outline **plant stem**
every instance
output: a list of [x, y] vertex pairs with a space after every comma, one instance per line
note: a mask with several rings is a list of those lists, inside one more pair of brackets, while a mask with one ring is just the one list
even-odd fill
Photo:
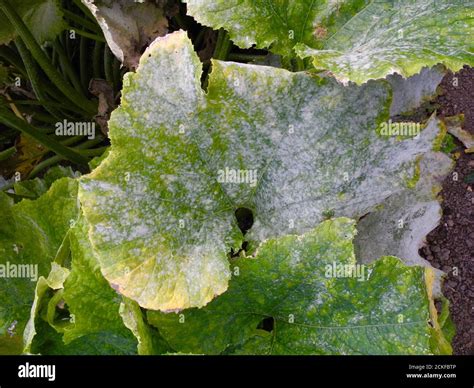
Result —
[[87, 17], [94, 23], [96, 23], [96, 21], [94, 17], [90, 11], [81, 1], [82, 0], [73, 0], [73, 2], [84, 14]]
[[120, 91], [121, 74], [120, 69], [121, 62], [114, 56], [112, 67], [113, 84], [114, 95]]
[[52, 65], [48, 57], [41, 48], [31, 33], [8, 0], [0, 0], [0, 8], [5, 14], [35, 59], [54, 85], [72, 102], [86, 111], [92, 116], [96, 114], [97, 110], [97, 107], [95, 103], [87, 99], [72, 87], [66, 83], [56, 69]]
[[81, 154], [82, 155], [90, 157], [93, 156], [99, 156], [103, 154], [108, 147], [106, 146], [103, 147], [91, 149], [78, 150], [77, 152]]
[[60, 155], [73, 162], [82, 165], [87, 164], [87, 159], [80, 155], [78, 153], [71, 149], [54, 140], [47, 135], [37, 130], [25, 121], [17, 117], [6, 109], [0, 109], [0, 122], [7, 126], [15, 129], [31, 137], [47, 148], [59, 155]]
[[[15, 41], [15, 44], [22, 59], [27, 72], [28, 77], [30, 81], [34, 92], [38, 100], [43, 103], [43, 102], [48, 101], [46, 97], [41, 86], [41, 82], [36, 62], [32, 58], [29, 52], [21, 38], [17, 38]], [[53, 116], [58, 119], [62, 116], [56, 109], [52, 107], [47, 104], [43, 104], [44, 108]]]
[[262, 60], [267, 56], [265, 55], [252, 54], [238, 53], [230, 53], [227, 58], [229, 61], [233, 61], [248, 62], [256, 60]]
[[27, 78], [28, 76], [26, 70], [22, 62], [21, 57], [16, 54], [13, 50], [6, 46], [0, 46], [0, 57], [4, 59], [8, 62], [20, 72], [23, 77]]
[[104, 70], [106, 78], [106, 81], [111, 85], [113, 85], [113, 72], [112, 67], [113, 59], [113, 55], [111, 51], [108, 46], [106, 46], [104, 52]]
[[28, 176], [28, 179], [34, 178], [36, 175], [44, 169], [50, 166], [55, 164], [64, 159], [62, 156], [56, 155], [43, 161], [37, 164], [33, 170], [32, 170]]
[[218, 36], [214, 53], [213, 58], [220, 60], [226, 60], [232, 46], [232, 42], [231, 42], [227, 32], [223, 29], [221, 28], [218, 33]]
[[62, 46], [55, 42], [53, 45], [58, 54], [60, 63], [63, 70], [69, 79], [76, 90], [81, 90], [84, 92], [80, 81], [75, 70], [74, 69], [67, 55]]
[[[58, 155], [56, 155], [52, 157], [43, 161], [36, 166], [30, 173], [28, 177], [28, 178], [32, 178], [34, 177], [40, 172], [46, 168], [59, 162], [64, 159], [64, 158]], [[88, 147], [92, 147], [102, 141], [104, 140], [102, 139], [92, 139], [94, 140], [87, 141], [83, 143], [76, 147], [75, 147], [77, 150], [82, 149], [87, 149]], [[101, 149], [103, 148], [105, 152], [106, 147], [105, 147], [100, 148]], [[93, 155], [91, 156], [95, 156], [97, 155]]]
[[91, 31], [92, 31], [100, 35], [102, 33], [100, 29], [97, 25], [93, 23], [89, 20], [78, 15], [66, 9], [63, 9], [63, 12], [66, 17], [81, 26], [83, 26]]
[[96, 41], [95, 44], [93, 52], [93, 77], [97, 79], [102, 77], [102, 64], [103, 50], [104, 44]]
[[16, 151], [17, 151], [15, 147], [11, 147], [5, 150], [0, 152], [0, 161], [2, 161], [6, 160], [16, 153]]
[[105, 38], [104, 38], [101, 36], [81, 30], [75, 27], [69, 26], [68, 28], [75, 31], [75, 33], [81, 36], [97, 41], [101, 42], [105, 42]]
[[86, 91], [88, 90], [90, 77], [89, 76], [89, 67], [87, 62], [88, 52], [88, 42], [87, 38], [83, 37], [81, 37], [80, 44], [80, 77], [82, 88]]

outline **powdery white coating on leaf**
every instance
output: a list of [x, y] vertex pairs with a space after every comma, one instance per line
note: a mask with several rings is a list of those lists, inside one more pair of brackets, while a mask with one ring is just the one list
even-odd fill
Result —
[[431, 66], [442, 63], [452, 70], [459, 70], [463, 64], [474, 64], [474, 55], [470, 44], [474, 39], [474, 2], [470, 0], [367, 0], [313, 1], [303, 0], [281, 1], [246, 0], [186, 0], [188, 13], [201, 23], [217, 29], [223, 27], [228, 31], [235, 44], [243, 48], [248, 48], [255, 44], [259, 48], [268, 48], [275, 53], [293, 57], [296, 51], [300, 56], [313, 57], [316, 68], [330, 70], [339, 80], [363, 83], [370, 79], [384, 78], [388, 74], [397, 72], [405, 77], [418, 73], [424, 66]]
[[201, 66], [184, 32], [161, 38], [144, 53], [137, 74], [127, 74], [121, 108], [114, 112], [110, 124], [110, 134], [113, 145], [110, 155], [92, 174], [82, 180], [80, 198], [84, 206], [84, 213], [91, 227], [89, 235], [99, 259], [104, 276], [124, 294], [146, 308], [168, 310], [204, 305], [215, 296], [225, 291], [230, 274], [226, 255], [230, 246], [240, 246], [241, 235], [235, 222], [232, 209], [212, 175], [207, 173], [204, 161], [199, 158], [199, 151], [191, 134], [192, 116], [203, 97], [199, 81]]
[[[207, 94], [200, 87], [201, 65], [185, 32], [176, 32], [156, 41], [143, 55], [137, 73], [126, 75], [121, 107], [114, 112], [110, 123], [111, 153], [91, 174], [81, 179], [79, 195], [90, 230], [89, 235], [104, 275], [122, 293], [149, 309], [172, 310], [203, 306], [226, 289], [230, 274], [227, 253], [239, 248], [243, 238], [234, 217], [235, 210], [240, 207], [252, 208], [255, 222], [247, 237], [256, 246], [266, 239], [291, 233], [302, 233], [313, 228], [331, 212], [337, 216], [357, 217], [366, 213], [391, 195], [403, 190], [405, 181], [413, 174], [417, 158], [430, 149], [438, 131], [437, 125], [425, 129], [417, 139], [396, 140], [377, 136], [377, 127], [389, 116], [390, 86], [383, 81], [345, 87], [332, 79], [267, 67], [214, 61]], [[256, 182], [219, 179], [220, 172], [229, 170], [255, 173]]]
[[406, 77], [416, 74], [425, 66], [432, 66], [441, 63], [453, 71], [457, 71], [465, 64], [474, 64], [474, 54], [470, 45], [474, 38], [474, 1], [452, 0], [447, 1], [429, 0], [402, 0], [394, 2], [388, 1], [372, 1], [351, 18], [344, 26], [328, 38], [320, 48], [313, 48], [300, 43], [294, 48], [300, 57], [312, 57], [314, 66], [318, 68], [328, 69], [339, 79], [345, 81], [349, 80], [359, 84], [371, 79], [381, 78], [396, 72]]
[[[441, 279], [443, 272], [432, 267], [429, 262], [422, 258], [418, 252], [425, 242], [426, 235], [434, 229], [439, 223], [442, 211], [436, 195], [441, 188], [441, 183], [452, 169], [453, 161], [444, 153], [430, 151], [420, 160], [419, 171], [420, 178], [413, 190], [406, 189], [389, 197], [385, 202], [383, 207], [372, 212], [360, 220], [358, 224], [358, 234], [355, 241], [357, 256], [361, 263], [369, 263], [381, 256], [390, 254], [401, 258], [407, 265], [416, 265], [431, 268], [435, 271], [436, 277], [433, 287], [435, 297], [441, 296]], [[436, 118], [432, 117], [428, 123], [428, 127], [434, 127], [438, 126]]]

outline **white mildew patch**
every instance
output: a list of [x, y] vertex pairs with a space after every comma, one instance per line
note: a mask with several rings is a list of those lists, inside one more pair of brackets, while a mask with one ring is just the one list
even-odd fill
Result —
[[425, 66], [431, 66], [442, 63], [452, 70], [458, 70], [465, 64], [474, 64], [474, 54], [470, 45], [474, 38], [474, 0], [427, 0], [327, 1], [265, 1], [243, 0], [186, 0], [188, 13], [198, 21], [215, 29], [225, 28], [235, 44], [246, 49], [254, 45], [259, 48], [268, 48], [274, 53], [289, 57], [297, 55], [313, 58], [315, 67], [331, 71], [339, 80], [363, 83], [370, 79], [382, 78], [395, 72], [407, 77], [417, 73]]
[[[390, 87], [386, 81], [370, 82], [362, 87], [352, 85], [345, 87], [333, 79], [267, 67], [214, 61], [207, 92], [200, 87], [201, 65], [185, 32], [176, 32], [154, 42], [142, 57], [137, 73], [126, 75], [121, 107], [114, 112], [110, 122], [111, 152], [95, 171], [81, 179], [79, 195], [89, 227], [89, 236], [106, 279], [123, 294], [138, 302], [142, 307], [167, 311], [202, 306], [226, 290], [230, 274], [227, 256], [231, 249], [238, 250], [243, 239], [234, 215], [236, 208], [245, 207], [252, 209], [255, 221], [247, 237], [255, 248], [263, 240], [287, 234], [300, 234], [312, 229], [329, 214], [356, 218], [368, 212], [392, 195], [404, 190], [406, 181], [413, 176], [416, 160], [431, 148], [438, 131], [437, 125], [428, 126], [417, 138], [401, 140], [379, 136], [376, 128], [389, 117]], [[226, 171], [225, 179], [218, 179]]]
[[[440, 222], [442, 210], [436, 196], [441, 189], [441, 184], [452, 169], [453, 162], [445, 153], [432, 151], [425, 154], [419, 163], [419, 172], [420, 178], [413, 189], [406, 189], [389, 197], [382, 207], [372, 212], [358, 222], [358, 234], [355, 239], [357, 256], [362, 263], [369, 263], [384, 255], [392, 255], [402, 258], [407, 265], [417, 265], [432, 268], [430, 264], [417, 253], [425, 242], [425, 238]], [[436, 275], [433, 292], [435, 296], [441, 296], [441, 271], [433, 268]], [[431, 118], [427, 127], [437, 126], [436, 119]]]
[[473, 64], [474, 54], [468, 42], [474, 41], [474, 2], [454, 0], [447, 1], [431, 0], [413, 1], [409, 0], [391, 1], [372, 1], [326, 40], [321, 48], [313, 48], [309, 43], [297, 45], [296, 52], [303, 57], [312, 57], [316, 68], [330, 69], [337, 78], [353, 81], [360, 84], [370, 79], [377, 79], [396, 72], [406, 77], [416, 74], [425, 66], [433, 66], [440, 63], [457, 72], [464, 64]]

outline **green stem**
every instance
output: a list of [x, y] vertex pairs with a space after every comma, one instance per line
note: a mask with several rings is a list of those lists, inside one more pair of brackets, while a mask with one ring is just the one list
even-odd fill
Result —
[[102, 66], [103, 50], [104, 44], [96, 41], [95, 44], [93, 52], [93, 77], [97, 79], [101, 78], [102, 76]]
[[15, 52], [13, 50], [6, 46], [0, 46], [0, 57], [4, 59], [8, 62], [20, 72], [23, 77], [27, 78], [28, 76], [25, 68], [20, 56]]
[[0, 122], [7, 126], [15, 129], [31, 137], [48, 149], [58, 154], [75, 163], [83, 165], [88, 163], [86, 159], [73, 150], [52, 139], [51, 137], [37, 130], [25, 121], [17, 117], [13, 113], [3, 108], [0, 112]]
[[94, 139], [87, 140], [84, 142], [75, 147], [76, 150], [87, 149], [91, 148], [103, 142], [104, 140], [105, 139], [101, 136], [99, 136]]
[[264, 59], [266, 55], [251, 54], [239, 53], [230, 53], [227, 58], [230, 61], [248, 62], [256, 60], [262, 60]]
[[28, 105], [39, 106], [48, 105], [53, 107], [62, 108], [68, 108], [68, 106], [63, 104], [59, 102], [48, 101], [28, 100], [10, 100], [7, 102], [15, 103], [13, 104], [20, 105]]
[[95, 18], [90, 11], [81, 1], [82, 0], [73, 0], [74, 4], [83, 12], [85, 16], [89, 18], [93, 23], [97, 23], [96, 22]]
[[[43, 161], [36, 166], [31, 172], [27, 178], [33, 178], [39, 173], [46, 168], [59, 162], [65, 159], [58, 155], [52, 157]], [[83, 143], [74, 148], [77, 150], [83, 150], [98, 144], [104, 140], [101, 138], [90, 140]], [[106, 149], [108, 147], [101, 147]], [[92, 155], [95, 156], [97, 155]]]
[[16, 151], [17, 151], [15, 147], [11, 147], [5, 150], [0, 152], [0, 161], [2, 161], [6, 160], [16, 153]]
[[231, 42], [227, 32], [223, 29], [221, 28], [218, 33], [218, 36], [213, 58], [220, 60], [226, 60], [232, 46], [232, 42]]
[[204, 38], [204, 36], [207, 30], [207, 28], [201, 28], [195, 39], [194, 44], [196, 48], [199, 48], [201, 45]]
[[66, 146], [70, 146], [75, 144], [84, 139], [84, 136], [73, 136], [64, 140], [60, 141], [60, 143]]
[[113, 85], [113, 72], [112, 68], [113, 60], [113, 55], [111, 51], [108, 46], [106, 46], [104, 52], [104, 70], [106, 78], [106, 81], [111, 85]]
[[[41, 81], [36, 63], [31, 56], [29, 52], [21, 38], [17, 38], [15, 41], [15, 44], [22, 59], [24, 64], [30, 81], [34, 92], [38, 100], [43, 103], [48, 100], [45, 95], [41, 86]], [[53, 107], [52, 107], [47, 104], [43, 104], [44, 108], [52, 115], [58, 119], [62, 118], [60, 112]]]
[[80, 16], [66, 9], [63, 9], [63, 12], [66, 17], [81, 26], [83, 26], [91, 31], [92, 31], [100, 35], [102, 33], [99, 27], [98, 26], [87, 19]]
[[82, 88], [87, 91], [89, 86], [89, 81], [90, 77], [89, 77], [88, 54], [88, 42], [87, 38], [83, 37], [81, 37], [80, 46], [80, 77]]
[[120, 91], [120, 87], [121, 77], [120, 67], [121, 63], [118, 59], [114, 57], [112, 66], [112, 70], [113, 84], [114, 95]]
[[74, 69], [67, 55], [62, 46], [56, 42], [52, 44], [58, 54], [60, 63], [63, 70], [69, 79], [76, 90], [81, 90], [84, 92], [80, 81], [75, 70]]
[[32, 34], [17, 13], [8, 0], [0, 0], [0, 8], [5, 14], [35, 59], [54, 85], [72, 102], [86, 111], [92, 116], [96, 114], [97, 110], [97, 107], [95, 103], [87, 99], [72, 87], [65, 82], [57, 70], [52, 65], [47, 56], [36, 41]]
[[78, 151], [79, 154], [90, 157], [93, 156], [99, 156], [103, 154], [108, 147], [106, 146], [98, 148], [91, 149], [79, 150]]
[[56, 155], [52, 157], [45, 160], [41, 162], [37, 165], [35, 167], [30, 173], [28, 176], [28, 179], [34, 178], [37, 174], [46, 168], [59, 162], [64, 159], [62, 156]]
[[304, 60], [301, 58], [298, 57], [296, 58], [295, 71], [304, 71], [305, 69], [305, 67]]
[[75, 31], [75, 33], [79, 35], [96, 41], [103, 42], [105, 43], [105, 38], [96, 34], [90, 33], [79, 29], [75, 27], [69, 26], [68, 28]]

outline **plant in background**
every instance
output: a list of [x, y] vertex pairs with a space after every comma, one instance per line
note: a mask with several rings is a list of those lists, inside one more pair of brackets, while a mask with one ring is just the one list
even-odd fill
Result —
[[[459, 121], [444, 122], [432, 115], [419, 123], [410, 122], [409, 115], [433, 95], [447, 68], [455, 70], [474, 61], [467, 37], [474, 34], [472, 9], [462, 2], [360, 1], [319, 2], [187, 1], [187, 9], [170, 1], [146, 2], [76, 1], [71, 8], [54, 1], [38, 1], [29, 12], [0, 0], [0, 8], [14, 29], [14, 43], [4, 47], [5, 76], [27, 75], [32, 88], [5, 89], [1, 122], [38, 142], [57, 155], [41, 162], [30, 172], [30, 176], [64, 158], [82, 166], [104, 151], [102, 138], [87, 141], [84, 135], [61, 139], [51, 133], [51, 124], [97, 119], [112, 143], [105, 155], [88, 163], [92, 172], [80, 177], [62, 166], [49, 170], [42, 178], [6, 186], [0, 196], [0, 255], [6, 264], [0, 271], [0, 352], [55, 354], [450, 354], [453, 329], [445, 302], [439, 318], [433, 301], [440, 296], [440, 274], [417, 254], [423, 238], [439, 221], [438, 183], [451, 171], [452, 159], [442, 151], [448, 132], [459, 133]], [[50, 20], [51, 31], [35, 31], [30, 20]], [[38, 265], [38, 280], [27, 279], [27, 265]], [[27, 103], [19, 103], [11, 93], [28, 95]], [[107, 119], [119, 91], [122, 102]], [[77, 32], [78, 42], [57, 34]], [[131, 71], [121, 79], [120, 61]], [[87, 66], [87, 58], [94, 58], [92, 69]], [[200, 26], [190, 16], [214, 29]]]

